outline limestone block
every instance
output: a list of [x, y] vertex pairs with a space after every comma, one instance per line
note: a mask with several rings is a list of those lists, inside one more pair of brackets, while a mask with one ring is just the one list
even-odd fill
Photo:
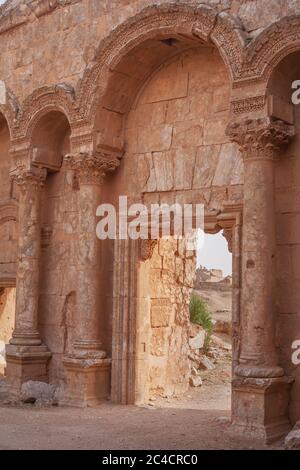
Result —
[[153, 356], [164, 356], [167, 354], [168, 336], [169, 332], [167, 328], [163, 328], [158, 327], [160, 328], [155, 328], [152, 330], [150, 347], [150, 351]]
[[219, 154], [221, 147], [218, 145], [211, 145], [209, 146], [200, 146], [197, 150], [194, 175], [193, 182], [193, 188], [210, 187], [215, 174]]
[[293, 430], [286, 436], [285, 441], [285, 448], [288, 450], [296, 449], [300, 449], [300, 429], [296, 430]]
[[222, 119], [218, 118], [220, 119], [210, 119], [206, 121], [205, 121], [204, 125], [203, 144], [205, 145], [222, 144], [228, 142], [228, 138], [227, 138], [225, 133], [226, 127], [226, 120]]
[[194, 375], [192, 375], [189, 380], [189, 382], [190, 386], [194, 387], [198, 387], [202, 386], [202, 379], [200, 375], [192, 376]]
[[169, 150], [171, 146], [173, 127], [168, 124], [161, 124], [163, 125], [152, 127], [142, 127], [138, 129], [138, 150], [140, 153], [153, 152], [161, 152], [165, 150]]
[[175, 123], [173, 129], [172, 148], [179, 148], [194, 147], [202, 145], [203, 131], [203, 120], [198, 119], [196, 120], [192, 121], [187, 120], [180, 122]]
[[193, 184], [193, 180], [195, 164], [196, 147], [185, 147], [178, 149], [174, 150], [173, 154], [174, 164], [174, 183], [176, 190], [191, 189]]
[[176, 99], [168, 102], [168, 104], [166, 114], [166, 122], [168, 123], [181, 122], [187, 120], [185, 119], [190, 119], [190, 111], [191, 103], [189, 99], [187, 98], [182, 98], [180, 99]]
[[168, 299], [154, 299], [152, 300], [151, 311], [151, 326], [152, 328], [161, 327], [166, 327], [169, 325], [170, 315], [170, 304]]
[[34, 403], [38, 402], [40, 404], [54, 404], [56, 401], [56, 386], [42, 382], [36, 381], [28, 381], [23, 383], [21, 389], [21, 401], [28, 403]]
[[190, 113], [189, 115], [190, 119], [207, 119], [212, 116], [212, 110], [213, 93], [212, 89], [205, 89], [190, 97]]
[[[235, 143], [230, 143], [222, 145], [219, 157], [219, 159], [215, 174], [213, 181], [213, 186], [224, 186], [229, 185], [233, 176], [233, 170], [235, 167], [237, 159], [241, 160], [240, 159], [238, 147]], [[237, 181], [236, 184], [239, 183], [238, 179], [238, 175], [236, 176]]]
[[227, 84], [224, 86], [218, 87], [215, 91], [214, 89], [213, 98], [213, 112], [216, 113], [222, 112], [229, 111], [230, 105], [230, 89]]
[[165, 118], [168, 106], [168, 102], [155, 102], [157, 103], [143, 104], [139, 104], [135, 110], [136, 120], [136, 125], [146, 128], [150, 126], [156, 127], [167, 122]]
[[155, 171], [157, 190], [160, 191], [170, 191], [173, 187], [174, 181], [173, 156], [173, 152], [153, 152], [153, 160]]
[[200, 360], [199, 361], [199, 368], [202, 369], [207, 370], [211, 370], [215, 369], [215, 367], [213, 363], [205, 356], [201, 356]]
[[205, 335], [205, 330], [201, 330], [195, 337], [189, 339], [189, 345], [192, 350], [195, 350], [203, 348], [206, 334]]
[[247, 31], [251, 31], [260, 28], [265, 27], [270, 24], [276, 21], [281, 16], [282, 12], [282, 3], [277, 0], [268, 0], [268, 8], [265, 7], [265, 3], [262, 3], [258, 0], [247, 0], [239, 4], [238, 14], [244, 25]]
[[187, 71], [183, 69], [183, 65], [180, 60], [164, 66], [153, 78], [141, 97], [141, 103], [150, 103], [184, 97], [187, 95], [188, 85], [188, 75]]

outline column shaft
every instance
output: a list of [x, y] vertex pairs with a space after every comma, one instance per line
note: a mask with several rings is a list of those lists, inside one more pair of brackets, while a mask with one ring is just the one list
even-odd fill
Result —
[[19, 231], [16, 288], [16, 311], [15, 328], [10, 343], [16, 345], [41, 345], [41, 340], [38, 331], [38, 312], [40, 248], [41, 240], [40, 236], [41, 228], [40, 214], [41, 210], [41, 189], [47, 173], [46, 169], [33, 168], [32, 170], [19, 173], [14, 176], [20, 189], [19, 194]]
[[242, 267], [241, 322], [242, 339], [239, 365], [236, 369], [237, 375], [252, 377], [279, 377], [284, 375], [283, 371], [278, 365], [275, 343], [275, 266], [276, 258], [274, 176], [275, 159], [278, 155], [280, 146], [287, 143], [294, 129], [280, 121], [272, 122], [267, 119], [251, 121], [231, 126], [230, 133], [232, 139], [240, 144], [244, 160], [244, 194], [243, 217]]

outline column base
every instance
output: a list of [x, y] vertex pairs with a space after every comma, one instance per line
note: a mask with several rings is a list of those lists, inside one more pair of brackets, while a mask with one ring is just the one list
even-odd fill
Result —
[[268, 444], [274, 442], [287, 434], [291, 428], [288, 416], [289, 392], [293, 380], [286, 377], [270, 378], [242, 378], [240, 377], [233, 380], [232, 388], [233, 392], [232, 403], [232, 423], [231, 432], [249, 439], [260, 440]]
[[21, 388], [23, 383], [31, 380], [35, 381], [48, 382], [48, 375], [47, 366], [52, 354], [48, 351], [47, 347], [43, 345], [37, 346], [19, 346], [8, 344], [6, 347], [6, 371], [7, 381], [9, 388], [9, 395], [14, 398], [18, 398], [20, 394]]
[[96, 405], [109, 398], [111, 385], [111, 359], [105, 358], [84, 359], [73, 357], [64, 357], [63, 362], [65, 369], [66, 379], [65, 394], [61, 404], [70, 406], [83, 407]]

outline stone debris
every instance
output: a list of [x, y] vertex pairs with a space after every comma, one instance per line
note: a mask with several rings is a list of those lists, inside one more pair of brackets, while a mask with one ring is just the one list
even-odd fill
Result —
[[58, 391], [57, 386], [43, 382], [35, 381], [29, 381], [22, 384], [20, 400], [24, 403], [31, 403], [37, 405], [55, 405], [58, 401], [57, 397]]
[[289, 450], [293, 450], [300, 449], [300, 421], [298, 421], [291, 432], [286, 436], [284, 444], [285, 449]]
[[200, 359], [199, 366], [200, 369], [207, 370], [211, 370], [215, 369], [215, 365], [212, 362], [207, 356], [203, 355]]
[[202, 384], [202, 380], [201, 376], [197, 374], [196, 376], [191, 376], [189, 380], [190, 386], [195, 387], [200, 387]]
[[194, 337], [189, 339], [189, 343], [190, 347], [192, 350], [196, 350], [200, 349], [204, 347], [205, 336], [205, 332], [206, 331], [202, 330]]

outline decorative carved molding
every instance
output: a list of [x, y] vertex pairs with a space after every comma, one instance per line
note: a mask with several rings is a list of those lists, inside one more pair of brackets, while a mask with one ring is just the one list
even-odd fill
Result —
[[240, 75], [243, 60], [245, 44], [245, 33], [243, 30], [242, 24], [240, 23], [228, 13], [222, 12], [218, 15], [216, 25], [211, 35], [211, 39], [217, 47], [224, 60], [227, 65], [233, 80], [237, 79]]
[[259, 79], [267, 82], [274, 68], [284, 57], [293, 52], [299, 50], [300, 46], [300, 15], [296, 15], [289, 17], [285, 17], [264, 30], [249, 44], [245, 51], [245, 56], [242, 69], [239, 75], [239, 80], [244, 80], [240, 83], [242, 86], [245, 81], [250, 82], [256, 81]]
[[271, 159], [275, 158], [280, 147], [289, 143], [295, 133], [294, 126], [286, 124], [282, 121], [272, 121], [267, 118], [261, 119], [248, 120], [232, 123], [227, 128], [227, 135], [240, 146], [243, 157], [245, 160], [262, 158], [263, 159]]
[[146, 7], [142, 11], [119, 26], [106, 38], [102, 41], [91, 66], [87, 67], [85, 74], [78, 88], [78, 98], [81, 117], [95, 120], [96, 110], [108, 87], [110, 77], [109, 70], [114, 68], [126, 55], [131, 50], [149, 38], [157, 38], [158, 32], [162, 35], [178, 34], [189, 36], [195, 35], [206, 40], [212, 40], [219, 49], [222, 56], [229, 68], [232, 77], [237, 78], [237, 73], [241, 66], [244, 44], [240, 24], [227, 14], [218, 14], [214, 8], [203, 5], [194, 6], [192, 5], [171, 3]]
[[89, 153], [81, 152], [77, 154], [67, 154], [64, 159], [68, 167], [74, 171], [79, 184], [102, 184], [106, 174], [115, 171], [120, 164], [120, 160], [122, 152], [116, 152], [116, 148], [109, 152], [109, 147], [106, 147], [105, 150], [98, 150], [94, 153]]
[[59, 111], [63, 113], [70, 123], [77, 119], [75, 102], [73, 98], [75, 92], [71, 92], [72, 87], [65, 85], [68, 89], [62, 88], [61, 84], [53, 86], [40, 88], [36, 90], [23, 102], [17, 124], [17, 129], [14, 138], [20, 140], [20, 139], [30, 141], [32, 136], [32, 133], [40, 119], [49, 112], [54, 111]]
[[231, 105], [233, 114], [238, 115], [245, 114], [253, 112], [258, 111], [264, 108], [266, 104], [266, 96], [264, 95], [259, 95], [261, 96], [257, 96], [246, 98], [231, 101]]

